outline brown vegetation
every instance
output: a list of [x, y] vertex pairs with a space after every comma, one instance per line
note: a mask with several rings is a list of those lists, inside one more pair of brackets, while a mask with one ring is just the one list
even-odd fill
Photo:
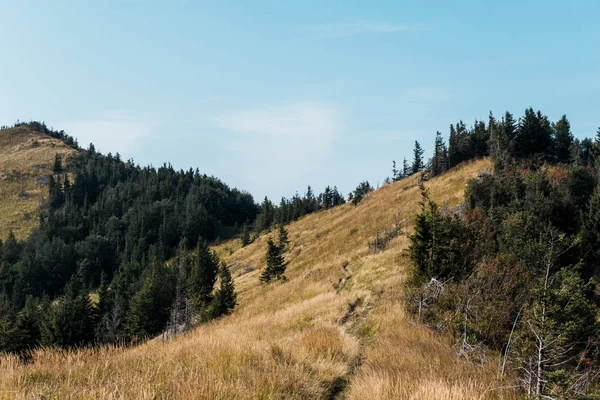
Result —
[[[135, 348], [111, 348], [70, 352], [40, 350], [34, 355], [33, 362], [23, 366], [14, 357], [0, 357], [0, 398], [119, 398], [226, 399], [231, 398], [294, 399], [335, 398], [364, 399], [474, 399], [515, 398], [513, 393], [498, 388], [502, 385], [496, 379], [496, 360], [475, 364], [460, 358], [450, 338], [442, 337], [411, 321], [404, 312], [403, 297], [404, 283], [409, 267], [404, 251], [409, 241], [403, 234], [392, 240], [385, 251], [372, 252], [368, 245], [379, 231], [401, 222], [406, 233], [419, 206], [420, 193], [414, 176], [383, 187], [371, 194], [357, 207], [350, 204], [307, 216], [287, 227], [291, 243], [285, 257], [289, 263], [286, 273], [287, 281], [261, 285], [258, 278], [263, 267], [268, 233], [242, 249], [238, 239], [221, 244], [216, 249], [231, 267], [238, 293], [238, 306], [230, 316], [198, 328], [187, 335], [166, 343], [159, 338]], [[466, 182], [483, 169], [492, 167], [488, 159], [465, 164], [450, 172], [427, 182], [432, 198], [451, 207], [461, 203]]]
[[0, 130], [0, 239], [5, 239], [11, 228], [18, 239], [25, 239], [34, 228], [38, 226], [39, 220], [38, 215], [40, 204], [47, 198], [48, 188], [44, 178], [51, 172], [56, 153], [60, 155], [64, 163], [76, 151], [59, 140], [48, 136], [37, 133], [24, 126]]

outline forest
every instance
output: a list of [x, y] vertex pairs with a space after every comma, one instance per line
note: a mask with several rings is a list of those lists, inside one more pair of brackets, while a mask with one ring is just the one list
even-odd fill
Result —
[[[600, 365], [600, 343], [598, 279], [600, 275], [600, 128], [595, 138], [577, 139], [573, 135], [566, 115], [554, 122], [531, 107], [518, 119], [508, 112], [498, 119], [490, 113], [488, 121], [477, 121], [470, 127], [461, 121], [450, 126], [447, 144], [441, 132], [436, 132], [432, 156], [425, 160], [422, 144], [415, 142], [412, 161], [404, 159], [400, 167], [394, 160], [387, 184], [418, 174], [421, 191], [420, 211], [415, 217], [407, 254], [412, 266], [405, 301], [414, 320], [457, 339], [459, 354], [476, 363], [492, 353], [499, 354], [501, 380], [518, 385], [527, 396], [576, 398], [598, 391]], [[268, 239], [262, 283], [285, 279], [284, 249], [288, 242], [285, 225], [303, 216], [349, 202], [356, 206], [375, 189], [365, 180], [345, 197], [330, 186], [317, 196], [310, 186], [302, 196], [297, 194], [276, 204], [266, 198], [258, 205], [249, 193], [230, 188], [218, 179], [200, 174], [198, 170], [176, 171], [170, 165], [141, 167], [110, 154], [102, 155], [91, 145], [66, 166], [57, 158], [49, 180], [49, 198], [41, 210], [40, 226], [25, 242], [17, 241], [12, 234], [0, 247], [0, 351], [16, 352], [26, 358], [29, 351], [40, 346], [74, 347], [110, 343], [136, 343], [165, 331], [176, 332], [232, 312], [236, 304], [236, 293], [229, 270], [208, 245], [237, 236], [244, 247], [262, 232], [279, 228], [279, 242]], [[467, 185], [464, 201], [457, 209], [432, 201], [428, 193], [427, 182], [461, 164], [480, 157], [491, 157], [494, 170], [484, 171]], [[29, 123], [34, 130], [47, 133], [77, 147], [77, 142], [66, 134], [46, 128], [43, 123]]]
[[283, 198], [277, 207], [268, 198], [258, 205], [249, 193], [228, 186], [217, 178], [202, 174], [197, 170], [177, 171], [170, 165], [139, 167], [131, 160], [124, 162], [118, 154], [101, 155], [91, 143], [87, 150], [80, 149], [75, 139], [62, 131], [56, 131], [39, 122], [18, 123], [14, 126], [26, 126], [35, 131], [61, 140], [81, 152], [66, 166], [57, 155], [48, 182], [48, 198], [41, 208], [39, 228], [25, 241], [17, 241], [12, 232], [0, 247], [0, 350], [24, 354], [39, 346], [74, 347], [107, 343], [133, 343], [153, 336], [165, 330], [185, 329], [229, 312], [235, 304], [235, 294], [229, 270], [209, 248], [208, 244], [240, 235], [249, 243], [257, 233], [297, 219], [304, 215], [345, 203], [344, 197], [329, 186], [317, 197], [309, 186], [304, 196], [294, 195], [290, 200]]

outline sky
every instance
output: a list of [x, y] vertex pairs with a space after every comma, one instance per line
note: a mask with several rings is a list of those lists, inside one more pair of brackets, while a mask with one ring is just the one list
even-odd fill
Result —
[[309, 184], [317, 193], [334, 184], [345, 194], [365, 179], [375, 186], [390, 175], [392, 160], [411, 159], [415, 139], [420, 141], [429, 156], [437, 130], [447, 136], [450, 124], [463, 119], [469, 126], [477, 119], [487, 119], [490, 111], [499, 116], [508, 110], [519, 117], [529, 105], [556, 120], [566, 113], [576, 137], [594, 136], [600, 121], [600, 1], [569, 1], [336, 1], [184, 1], [106, 0], [100, 1], [0, 0], [0, 126], [20, 121], [40, 120], [77, 138], [84, 148], [92, 141], [100, 151], [116, 153], [141, 165], [171, 163], [176, 169], [193, 167], [253, 194], [258, 202], [266, 195], [275, 200], [304, 192]]

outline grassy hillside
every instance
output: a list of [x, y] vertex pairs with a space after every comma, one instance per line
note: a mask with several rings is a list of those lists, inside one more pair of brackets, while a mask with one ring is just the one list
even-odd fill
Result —
[[5, 239], [11, 228], [18, 239], [25, 239], [29, 234], [39, 223], [38, 212], [40, 204], [43, 198], [47, 198], [48, 187], [43, 178], [51, 172], [56, 153], [60, 155], [65, 162], [76, 151], [60, 140], [35, 132], [24, 126], [0, 130], [0, 239]]
[[[264, 262], [267, 235], [263, 235], [251, 245], [241, 249], [237, 239], [218, 246], [217, 251], [231, 266], [239, 296], [239, 304], [233, 314], [169, 342], [157, 339], [132, 349], [113, 348], [72, 352], [41, 350], [36, 353], [33, 363], [23, 367], [14, 357], [0, 357], [0, 395], [9, 398], [174, 398], [232, 398], [265, 399], [316, 398], [383, 399], [392, 398], [443, 399], [514, 398], [513, 394], [497, 389], [502, 384], [495, 379], [497, 366], [494, 360], [475, 365], [458, 357], [452, 342], [409, 320], [404, 313], [403, 293], [408, 267], [404, 252], [409, 242], [404, 234], [393, 240], [387, 250], [377, 253], [370, 252], [367, 243], [375, 238], [376, 231], [401, 222], [404, 233], [409, 232], [420, 198], [415, 176], [378, 189], [356, 207], [349, 204], [308, 216], [289, 226], [290, 248], [286, 256], [289, 263], [286, 282], [262, 286], [257, 279]], [[488, 159], [465, 164], [426, 183], [434, 200], [456, 206], [462, 199], [466, 181], [492, 165]]]

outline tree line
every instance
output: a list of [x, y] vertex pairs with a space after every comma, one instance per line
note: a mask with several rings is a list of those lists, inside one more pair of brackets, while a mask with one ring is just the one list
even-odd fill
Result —
[[555, 122], [530, 108], [517, 122], [509, 112], [499, 121], [490, 115], [488, 123], [478, 122], [469, 130], [461, 123], [451, 127], [448, 149], [437, 134], [435, 152], [427, 167], [427, 174], [436, 175], [461, 162], [476, 157], [489, 155], [494, 159], [495, 171], [482, 173], [467, 185], [464, 205], [453, 211], [434, 203], [422, 183], [421, 211], [416, 217], [408, 252], [413, 268], [409, 282], [408, 307], [418, 320], [444, 332], [449, 332], [459, 339], [459, 351], [466, 357], [474, 358], [491, 349], [499, 353], [498, 375], [503, 378], [513, 377], [525, 396], [536, 398], [580, 398], [599, 393], [600, 347], [599, 298], [594, 289], [600, 277], [600, 188], [598, 184], [600, 163], [600, 128], [595, 139], [574, 139], [566, 116]]

